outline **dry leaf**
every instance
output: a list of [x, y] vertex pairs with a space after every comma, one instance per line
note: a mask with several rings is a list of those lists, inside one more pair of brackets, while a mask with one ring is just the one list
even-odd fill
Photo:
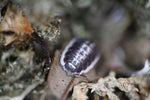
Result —
[[[11, 5], [9, 5], [6, 12], [4, 17], [0, 25], [0, 31], [2, 36], [3, 36], [5, 43], [4, 45], [6, 45], [10, 43], [16, 39], [16, 36], [14, 34], [15, 34], [19, 37], [17, 38], [26, 38], [23, 36], [28, 35], [30, 36], [34, 31], [31, 27], [29, 22], [27, 18], [23, 16], [21, 11], [17, 10], [17, 11], [14, 10]], [[4, 33], [8, 32], [6, 33], [13, 32], [14, 32], [13, 36], [12, 34], [11, 37], [12, 35], [11, 41], [8, 37], [7, 39], [7, 34]]]
[[63, 70], [62, 65], [61, 67], [59, 60], [60, 62], [60, 51], [56, 51], [55, 54], [55, 56], [52, 63], [50, 71], [48, 77], [48, 83], [50, 91], [54, 95], [59, 99], [63, 100], [67, 97], [68, 93], [72, 90], [73, 86], [79, 83], [80, 82], [86, 82], [94, 80], [97, 78], [95, 72], [95, 70], [92, 70], [85, 74], [87, 76], [88, 80], [85, 77], [80, 76], [78, 77], [74, 77], [67, 75], [67, 73]]
[[22, 12], [17, 10], [16, 14], [15, 12], [12, 8], [11, 5], [9, 5], [5, 15], [0, 25], [0, 31], [9, 31], [17, 33], [18, 35], [22, 33], [29, 34], [33, 33], [33, 29], [31, 27], [29, 22], [27, 18], [22, 15]]
[[[87, 94], [88, 88], [84, 87], [86, 85], [82, 86], [82, 84], [74, 86], [73, 95], [72, 95], [72, 98], [73, 100], [87, 100], [88, 98], [86, 94]], [[84, 87], [84, 88], [83, 87]]]
[[72, 77], [67, 75], [63, 69], [62, 68], [60, 64], [59, 63], [60, 52], [58, 51], [56, 51], [55, 56], [52, 63], [50, 71], [48, 77], [48, 83], [50, 91], [54, 95], [58, 98], [60, 99], [66, 89], [68, 85], [72, 79]]

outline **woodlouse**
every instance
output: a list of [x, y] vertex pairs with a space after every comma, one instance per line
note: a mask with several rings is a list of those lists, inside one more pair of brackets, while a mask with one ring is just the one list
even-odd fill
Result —
[[84, 73], [86, 73], [93, 68], [99, 59], [100, 56], [99, 55], [97, 52], [95, 43], [91, 41], [83, 39], [72, 39], [66, 47], [62, 53], [60, 60], [60, 62], [64, 70], [70, 75], [79, 76]]

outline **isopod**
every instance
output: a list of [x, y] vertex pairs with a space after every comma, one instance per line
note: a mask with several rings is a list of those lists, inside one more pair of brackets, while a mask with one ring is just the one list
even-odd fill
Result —
[[98, 61], [100, 57], [98, 53], [96, 48], [96, 44], [93, 42], [88, 40], [82, 39], [72, 39], [66, 47], [62, 53], [60, 60], [60, 62], [64, 70], [70, 75], [76, 76], [80, 76], [81, 74], [86, 73], [92, 69]]

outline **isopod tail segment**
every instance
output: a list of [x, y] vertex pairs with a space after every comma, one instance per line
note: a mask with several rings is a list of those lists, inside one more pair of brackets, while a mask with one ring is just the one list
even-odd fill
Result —
[[60, 60], [60, 62], [63, 68], [68, 74], [68, 75], [77, 76], [81, 76], [85, 77], [85, 76], [81, 74], [86, 73], [90, 71], [95, 65], [98, 61], [100, 57], [98, 53], [96, 48], [96, 44], [93, 42], [88, 40], [82, 39], [72, 39], [66, 47], [62, 53]]

